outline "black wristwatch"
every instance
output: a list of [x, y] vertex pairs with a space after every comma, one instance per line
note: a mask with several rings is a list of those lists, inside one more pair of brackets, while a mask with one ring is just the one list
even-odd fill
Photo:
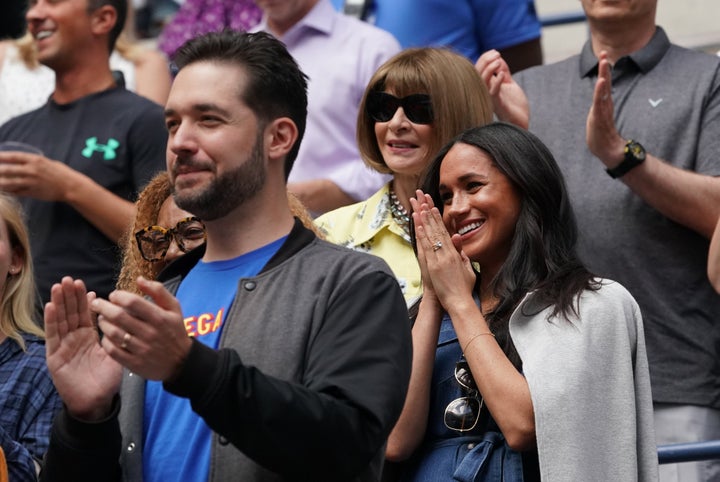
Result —
[[611, 169], [606, 169], [606, 172], [613, 178], [618, 178], [622, 176], [645, 161], [646, 157], [646, 152], [643, 146], [639, 143], [631, 139], [625, 144], [623, 161], [617, 166]]

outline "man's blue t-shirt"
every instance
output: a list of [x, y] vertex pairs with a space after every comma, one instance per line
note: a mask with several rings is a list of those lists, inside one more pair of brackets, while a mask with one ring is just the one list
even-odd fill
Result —
[[[211, 445], [211, 431], [202, 418], [193, 412], [188, 399], [175, 396], [163, 390], [161, 382], [147, 380], [144, 410], [144, 438], [143, 461], [144, 481], [149, 482], [183, 481], [192, 482], [206, 481], [208, 477]], [[257, 275], [285, 241], [284, 237], [258, 249], [230, 260], [205, 263], [200, 261], [180, 284], [176, 295], [182, 307], [185, 326], [189, 336], [195, 337], [198, 341], [212, 348], [217, 348], [226, 314], [235, 296], [240, 279]]]

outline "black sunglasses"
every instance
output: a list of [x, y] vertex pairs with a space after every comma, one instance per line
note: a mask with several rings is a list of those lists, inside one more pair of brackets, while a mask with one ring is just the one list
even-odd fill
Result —
[[366, 112], [375, 122], [387, 122], [394, 116], [398, 108], [402, 107], [405, 115], [410, 121], [416, 124], [431, 124], [434, 119], [432, 106], [430, 96], [426, 94], [415, 94], [400, 98], [387, 93], [375, 91], [371, 91], [368, 95], [366, 101]]
[[458, 398], [450, 402], [445, 410], [444, 417], [444, 422], [446, 427], [452, 430], [460, 432], [465, 432], [473, 430], [477, 425], [483, 405], [483, 399], [479, 396], [479, 392], [471, 373], [467, 362], [464, 359], [457, 362], [454, 374], [457, 382], [463, 390], [467, 391], [467, 396]]

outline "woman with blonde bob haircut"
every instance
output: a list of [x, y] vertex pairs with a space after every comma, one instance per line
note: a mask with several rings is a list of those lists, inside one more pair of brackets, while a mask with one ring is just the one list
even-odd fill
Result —
[[33, 320], [36, 295], [27, 229], [24, 225], [21, 208], [15, 199], [6, 194], [0, 194], [0, 443], [6, 456], [10, 480], [36, 480], [39, 463], [48, 447], [50, 428], [54, 414], [60, 408], [61, 403], [48, 372], [45, 360], [44, 332]]
[[485, 84], [467, 59], [446, 49], [436, 48], [414, 48], [404, 50], [389, 60], [378, 69], [369, 82], [360, 105], [357, 126], [357, 141], [361, 155], [367, 165], [376, 171], [392, 175], [392, 180], [366, 201], [337, 209], [318, 218], [317, 223], [330, 241], [382, 257], [389, 264], [400, 284], [407, 302], [412, 303], [422, 292], [419, 267], [412, 248], [410, 234], [410, 199], [414, 194], [423, 172], [436, 152], [453, 137], [467, 128], [487, 124], [492, 120], [492, 103]]

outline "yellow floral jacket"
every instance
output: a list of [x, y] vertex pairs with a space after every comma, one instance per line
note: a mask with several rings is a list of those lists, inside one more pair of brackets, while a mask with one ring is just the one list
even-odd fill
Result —
[[409, 237], [395, 221], [390, 210], [389, 184], [387, 184], [368, 199], [358, 203], [342, 207], [327, 213], [316, 219], [316, 224], [325, 235], [328, 241], [356, 250], [370, 253], [384, 259], [392, 270], [399, 283], [408, 306], [422, 294], [420, 270]]

